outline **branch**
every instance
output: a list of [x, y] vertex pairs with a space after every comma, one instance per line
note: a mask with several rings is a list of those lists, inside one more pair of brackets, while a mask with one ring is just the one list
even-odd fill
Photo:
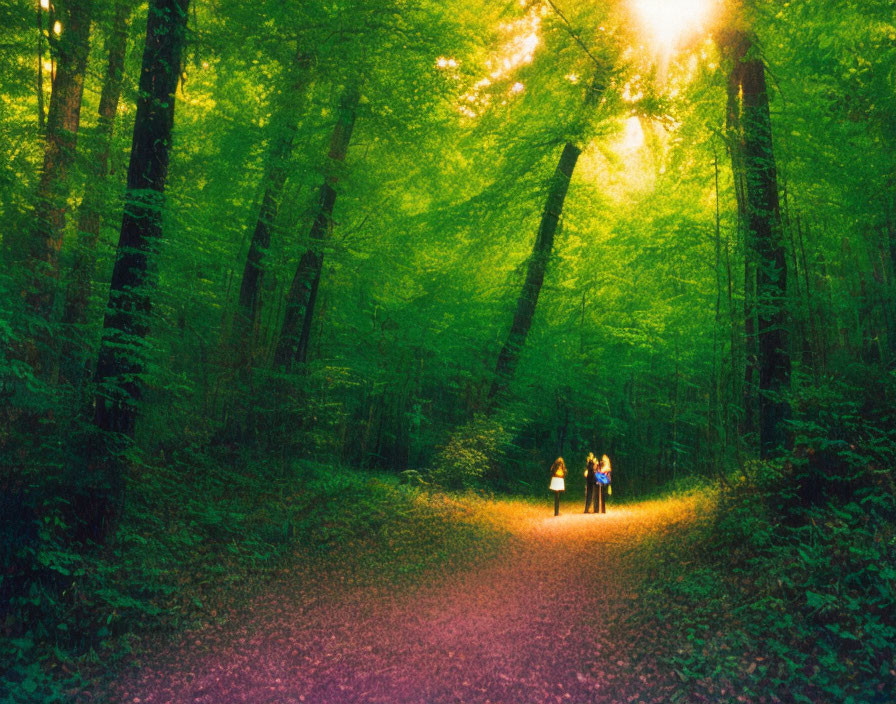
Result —
[[605, 64], [599, 61], [589, 49], [576, 32], [567, 18], [555, 3], [551, 0], [545, 0], [548, 4], [564, 23], [569, 34], [575, 40], [588, 56], [599, 68], [604, 69], [606, 68]]

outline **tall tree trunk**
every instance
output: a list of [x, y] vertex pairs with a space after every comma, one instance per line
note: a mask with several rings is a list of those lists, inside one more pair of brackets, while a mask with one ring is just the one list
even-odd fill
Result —
[[[719, 191], [719, 168], [718, 157], [714, 153], [715, 233], [715, 265], [716, 293], [713, 337], [712, 382], [710, 398], [711, 402], [711, 412], [716, 430], [713, 438], [715, 446], [721, 441], [722, 449], [718, 452], [715, 466], [717, 470], [721, 461], [727, 460], [727, 411], [723, 412], [722, 393], [722, 352], [724, 343], [720, 341], [719, 334], [722, 329], [721, 307], [722, 291], [721, 248], [721, 221]], [[713, 453], [717, 452], [719, 448], [713, 447]], [[726, 410], [728, 404], [723, 404]]]
[[44, 70], [43, 63], [43, 47], [44, 39], [43, 16], [43, 8], [38, 1], [36, 21], [38, 32], [37, 52], [38, 66], [36, 77], [36, 92], [38, 111], [38, 126], [40, 133], [44, 132], [46, 119], [44, 103], [44, 97], [43, 74]]
[[274, 109], [274, 125], [263, 180], [264, 190], [258, 215], [253, 230], [241, 281], [238, 303], [230, 337], [236, 349], [242, 352], [241, 368], [251, 362], [255, 328], [260, 305], [260, 297], [265, 269], [263, 261], [271, 240], [271, 232], [278, 214], [283, 190], [288, 176], [287, 167], [292, 154], [296, 130], [295, 105], [308, 82], [309, 55], [298, 53], [293, 75], [288, 89], [283, 91]]
[[[67, 292], [62, 320], [65, 325], [84, 324], [90, 296], [96, 249], [110, 172], [110, 157], [115, 121], [122, 88], [129, 23], [135, 0], [118, 0], [115, 6], [111, 31], [106, 40], [105, 49], [108, 57], [98, 110], [99, 116], [93, 145], [87, 165], [89, 175], [79, 210], [77, 223], [78, 239], [73, 258], [71, 277]], [[69, 348], [64, 356], [77, 355], [76, 349]], [[80, 359], [74, 362], [80, 368]]]
[[753, 238], [749, 228], [749, 208], [747, 192], [744, 137], [741, 98], [742, 63], [748, 47], [742, 34], [732, 32], [727, 38], [732, 65], [727, 81], [726, 129], [737, 208], [737, 233], [743, 247], [744, 259], [743, 342], [743, 370], [741, 392], [743, 411], [741, 430], [745, 435], [756, 430], [758, 407], [756, 372], [758, 364], [758, 355], [755, 325], [756, 307], [756, 276]]
[[818, 381], [823, 370], [822, 365], [821, 342], [815, 312], [815, 308], [810, 281], [808, 260], [806, 254], [801, 217], [797, 213], [796, 227], [800, 257], [801, 269], [803, 273], [803, 281], [805, 293], [805, 314], [809, 324], [812, 367], [814, 378]]
[[585, 350], [585, 334], [584, 332], [585, 328], [586, 306], [586, 299], [587, 291], [583, 291], [582, 298], [579, 334], [579, 351], [580, 355], [583, 355]]
[[[753, 251], [751, 246], [745, 248], [745, 255], [748, 259], [744, 262], [744, 298], [743, 305], [744, 325], [744, 368], [742, 392], [742, 400], [744, 409], [742, 430], [746, 434], [754, 435], [758, 429], [759, 407], [759, 385], [758, 380], [759, 352], [757, 330], [757, 311], [758, 301], [756, 265], [753, 261]], [[745, 246], [753, 237], [745, 232]]]
[[490, 406], [506, 388], [514, 375], [520, 353], [525, 343], [533, 319], [545, 272], [551, 255], [554, 239], [573, 172], [581, 150], [569, 141], [564, 147], [554, 174], [550, 182], [547, 200], [527, 268], [526, 278], [519, 296], [511, 328], [497, 359], [495, 374], [488, 396]]
[[802, 350], [803, 362], [812, 372], [816, 379], [818, 378], [818, 363], [815, 342], [816, 338], [815, 321], [812, 315], [812, 305], [811, 294], [803, 244], [801, 218], [800, 213], [797, 209], [794, 216], [790, 236], [792, 253], [793, 277], [795, 281], [799, 303], [798, 309], [801, 320], [800, 334], [802, 338], [803, 346]]
[[321, 246], [329, 236], [332, 228], [332, 216], [337, 194], [335, 187], [338, 181], [338, 166], [345, 160], [355, 122], [360, 95], [358, 88], [353, 86], [347, 89], [340, 102], [338, 119], [331, 138], [329, 154], [328, 173], [321, 187], [315, 218], [309, 233], [311, 245], [302, 255], [287, 296], [286, 309], [280, 337], [275, 354], [275, 366], [286, 369], [296, 362], [302, 363], [306, 361], [311, 325], [316, 297], [321, 275], [324, 256]]
[[[885, 220], [886, 246], [889, 256], [889, 296], [890, 316], [896, 327], [896, 192], [896, 173], [890, 178], [891, 186], [885, 209]], [[896, 329], [889, 336], [889, 363], [896, 361]]]
[[[149, 265], [156, 244], [162, 234], [162, 214], [174, 117], [175, 94], [178, 83], [187, 22], [189, 0], [150, 0], [136, 114], [127, 181], [124, 212], [110, 289], [96, 371], [95, 423], [107, 438], [133, 438], [137, 406], [141, 395], [144, 339], [147, 333], [151, 306], [150, 289], [152, 282]], [[112, 459], [98, 458], [105, 463], [108, 500], [97, 507], [97, 532], [104, 538], [123, 498], [123, 468], [117, 454]]]
[[790, 411], [783, 395], [789, 386], [790, 364], [786, 340], [787, 282], [787, 266], [781, 219], [776, 166], [772, 141], [772, 132], [764, 63], [757, 55], [749, 37], [744, 35], [745, 48], [741, 62], [742, 117], [744, 141], [744, 165], [746, 177], [748, 209], [748, 228], [755, 246], [757, 281], [758, 324], [760, 456], [767, 459], [785, 444], [784, 421]]
[[[53, 308], [59, 263], [58, 258], [63, 236], [69, 191], [68, 172], [75, 159], [84, 81], [88, 56], [92, 3], [88, 0], [61, 0], [55, 4], [55, 18], [62, 28], [58, 35], [51, 29], [51, 49], [56, 59], [56, 70], [54, 75], [47, 119], [43, 166], [37, 189], [34, 213], [34, 223], [27, 247], [29, 278], [26, 294], [26, 300], [31, 311], [44, 319], [49, 319]], [[42, 359], [34, 358], [39, 373], [45, 373], [48, 360], [41, 354]]]

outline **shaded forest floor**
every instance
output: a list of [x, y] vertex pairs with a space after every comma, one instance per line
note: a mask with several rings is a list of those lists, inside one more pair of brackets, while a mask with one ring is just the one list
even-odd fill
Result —
[[[449, 499], [420, 494], [420, 501], [442, 501], [454, 518], [467, 526], [459, 532], [484, 537], [449, 546], [442, 561], [432, 561], [418, 569], [407, 563], [374, 565], [363, 559], [364, 546], [342, 547], [328, 560], [310, 560], [300, 551], [265, 588], [200, 629], [190, 631], [147, 654], [138, 654], [116, 680], [83, 697], [85, 701], [172, 702], [324, 703], [362, 702], [447, 704], [481, 702], [664, 702], [681, 700], [679, 675], [659, 658], [663, 631], [647, 624], [648, 615], [639, 610], [641, 577], [638, 546], [660, 540], [695, 520], [697, 496], [619, 506], [611, 504], [606, 515], [582, 515], [580, 500], [564, 502], [560, 517], [552, 517], [550, 506], [515, 500]], [[417, 542], [426, 524], [409, 521], [410, 532], [397, 540]], [[341, 507], [350, 515], [352, 496]]]
[[252, 464], [252, 478], [218, 464], [198, 465], [191, 474], [178, 464], [140, 475], [114, 545], [84, 554], [48, 542], [37, 555], [43, 567], [3, 624], [10, 636], [0, 647], [9, 664], [0, 670], [0, 700], [14, 702], [256, 704], [379, 702], [393, 704], [524, 704], [542, 702], [687, 703], [710, 702], [895, 704], [896, 656], [893, 598], [896, 513], [886, 475], [861, 475], [850, 500], [791, 505], [799, 478], [791, 467], [741, 477], [729, 490], [703, 489], [636, 503], [611, 502], [606, 515], [584, 515], [576, 491], [553, 518], [551, 499], [492, 499], [401, 485], [396, 477], [301, 462], [278, 471]]

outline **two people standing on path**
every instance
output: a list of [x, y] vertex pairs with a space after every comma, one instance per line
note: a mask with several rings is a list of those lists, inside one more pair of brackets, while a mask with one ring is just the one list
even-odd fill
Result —
[[586, 479], [586, 496], [584, 513], [588, 513], [593, 501], [594, 513], [606, 513], [604, 486], [608, 494], [611, 480], [611, 467], [609, 459], [606, 454], [598, 461], [593, 454], [589, 452], [586, 462], [584, 475]]
[[[611, 480], [611, 467], [609, 458], [605, 455], [598, 461], [593, 454], [589, 452], [584, 475], [586, 480], [586, 496], [585, 513], [588, 513], [593, 501], [595, 513], [606, 513], [604, 491], [605, 486], [608, 494]], [[559, 515], [560, 494], [565, 490], [566, 465], [562, 457], [558, 457], [552, 465], [550, 471], [550, 490], [555, 493], [554, 512], [555, 516]]]

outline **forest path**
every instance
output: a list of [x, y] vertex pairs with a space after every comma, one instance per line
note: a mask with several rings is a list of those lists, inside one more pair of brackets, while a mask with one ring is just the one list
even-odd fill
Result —
[[583, 514], [580, 500], [564, 502], [559, 517], [550, 516], [552, 507], [508, 500], [489, 502], [489, 516], [512, 535], [498, 553], [465, 570], [447, 574], [426, 573], [415, 585], [398, 590], [371, 582], [361, 585], [283, 579], [229, 619], [230, 625], [196, 632], [115, 684], [115, 701], [135, 703], [248, 704], [375, 704], [482, 704], [667, 702], [676, 683], [659, 667], [646, 639], [625, 622], [636, 603], [637, 569], [629, 550], [640, 542], [694, 516], [696, 498], [677, 498], [618, 507], [610, 504], [605, 515]]

